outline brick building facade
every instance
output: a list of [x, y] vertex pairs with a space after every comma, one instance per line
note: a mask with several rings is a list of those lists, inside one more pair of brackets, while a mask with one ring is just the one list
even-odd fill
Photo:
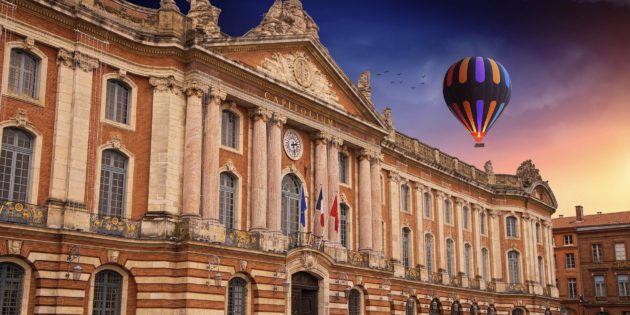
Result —
[[564, 314], [587, 315], [593, 314], [626, 315], [630, 314], [630, 296], [629, 290], [630, 264], [626, 255], [626, 249], [629, 243], [628, 239], [630, 235], [630, 212], [625, 212], [590, 215], [584, 215], [582, 206], [577, 206], [575, 217], [562, 217], [553, 220], [553, 229], [555, 246], [554, 253], [557, 264], [557, 284], [562, 302]]
[[[368, 71], [354, 84], [343, 72], [318, 40], [318, 27], [298, 0], [275, 1], [259, 25], [238, 39], [222, 34], [217, 23], [220, 10], [203, 0], [191, 0], [191, 10], [184, 16], [173, 0], [162, 0], [160, 9], [148, 9], [119, 0], [0, 0], [2, 56], [0, 191], [0, 290], [2, 314], [501, 314], [560, 314], [552, 258], [551, 216], [557, 205], [552, 191], [530, 160], [523, 163], [514, 175], [494, 174], [491, 162], [481, 170], [396, 131], [389, 108], [378, 114], [372, 101]], [[325, 217], [323, 227], [316, 209], [320, 194]], [[329, 214], [335, 200], [338, 206], [339, 226]]]

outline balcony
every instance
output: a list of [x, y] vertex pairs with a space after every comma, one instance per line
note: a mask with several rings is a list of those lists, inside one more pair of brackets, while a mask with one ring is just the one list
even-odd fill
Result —
[[95, 214], [90, 217], [90, 232], [106, 235], [129, 238], [139, 238], [140, 234], [140, 222], [114, 216], [107, 216]]
[[246, 249], [255, 250], [260, 250], [260, 234], [256, 233], [250, 233], [246, 231], [234, 230], [227, 230], [226, 237], [224, 245], [231, 247]]
[[45, 227], [47, 223], [47, 216], [48, 212], [46, 207], [42, 207], [37, 205], [10, 201], [2, 201], [2, 205], [0, 207], [0, 222], [33, 226]]
[[308, 248], [323, 252], [324, 248], [324, 241], [322, 237], [309, 232], [297, 232], [289, 235], [289, 240], [288, 249], [290, 250], [298, 248]]
[[417, 281], [422, 281], [421, 272], [421, 268], [418, 266], [414, 267], [416, 268], [406, 268], [405, 273], [405, 278], [410, 280]]
[[506, 292], [509, 293], [516, 293], [514, 294], [523, 293], [527, 293], [527, 289], [526, 286], [520, 283], [508, 283], [506, 287]]

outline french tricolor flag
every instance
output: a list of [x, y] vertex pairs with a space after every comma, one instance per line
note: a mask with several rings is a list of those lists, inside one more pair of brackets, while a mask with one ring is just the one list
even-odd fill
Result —
[[323, 206], [323, 190], [320, 186], [320, 190], [316, 204], [316, 208], [315, 209], [317, 214], [318, 212], [320, 219], [320, 221], [319, 219], [321, 227], [324, 227], [325, 223], [325, 216]]

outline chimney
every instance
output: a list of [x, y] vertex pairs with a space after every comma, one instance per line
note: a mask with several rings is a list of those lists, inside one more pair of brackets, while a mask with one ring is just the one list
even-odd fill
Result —
[[597, 214], [600, 215], [603, 213], [600, 211], [598, 211]]
[[579, 205], [575, 207], [576, 209], [576, 221], [580, 222], [584, 220], [583, 206]]
[[559, 218], [563, 218], [564, 216], [565, 215], [561, 214], [560, 213]]

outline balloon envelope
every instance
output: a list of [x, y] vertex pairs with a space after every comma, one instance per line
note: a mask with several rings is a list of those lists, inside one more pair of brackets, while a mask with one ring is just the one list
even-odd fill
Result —
[[509, 103], [511, 91], [511, 83], [509, 75], [505, 68], [499, 63], [490, 58], [476, 57], [467, 57], [453, 64], [446, 73], [443, 84], [443, 93], [446, 104], [451, 112], [465, 127], [477, 142], [481, 142], [487, 133], [504, 111]]

